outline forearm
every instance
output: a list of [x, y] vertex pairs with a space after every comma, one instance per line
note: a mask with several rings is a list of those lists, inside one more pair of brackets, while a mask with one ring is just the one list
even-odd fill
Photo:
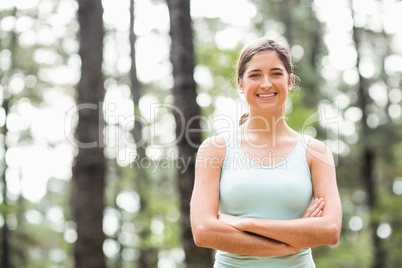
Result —
[[333, 197], [329, 197], [326, 201], [322, 198], [314, 200], [304, 214], [302, 218], [287, 220], [257, 219], [259, 218], [234, 218], [241, 221], [235, 225], [231, 225], [242, 231], [246, 231], [258, 234], [293, 246], [299, 248], [311, 247], [323, 245], [335, 245], [338, 241], [341, 229], [342, 221], [341, 207], [338, 196]]
[[336, 244], [339, 236], [340, 226], [329, 219], [325, 217], [317, 217], [315, 218], [305, 218], [290, 220], [251, 219], [247, 219], [243, 222], [245, 223], [241, 230], [251, 232], [266, 237], [280, 241], [298, 248], [311, 247], [328, 244]]
[[239, 230], [253, 233], [279, 241], [283, 242], [294, 247], [299, 248], [311, 247], [328, 244], [333, 245], [337, 243], [340, 233], [342, 222], [342, 218], [340, 204], [336, 202], [329, 202], [328, 206], [324, 210], [325, 203], [322, 198], [313, 201], [300, 219], [282, 220], [238, 217], [224, 214], [219, 214], [219, 219]]
[[295, 253], [299, 250], [294, 247], [278, 241], [269, 238], [251, 234], [238, 230], [230, 226], [223, 222], [215, 220], [207, 224], [203, 225], [205, 227], [197, 227], [193, 228], [193, 232], [196, 244], [201, 247], [206, 247], [242, 255], [263, 256], [286, 255]]

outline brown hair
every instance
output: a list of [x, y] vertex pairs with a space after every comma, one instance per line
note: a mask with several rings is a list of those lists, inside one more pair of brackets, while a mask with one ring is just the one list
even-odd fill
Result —
[[[246, 45], [241, 51], [236, 67], [236, 76], [238, 85], [242, 81], [243, 77], [247, 64], [255, 54], [264, 51], [275, 51], [284, 65], [286, 70], [290, 77], [294, 76], [293, 72], [294, 66], [292, 62], [290, 48], [288, 43], [283, 39], [279, 41], [275, 41], [268, 38], [264, 37], [255, 40]], [[246, 112], [240, 119], [239, 125], [242, 125], [247, 119], [249, 115]], [[293, 84], [295, 84], [296, 79], [293, 79]]]

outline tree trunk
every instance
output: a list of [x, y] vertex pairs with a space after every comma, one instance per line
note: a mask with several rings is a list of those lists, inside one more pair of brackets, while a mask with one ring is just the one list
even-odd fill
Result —
[[102, 227], [104, 205], [103, 194], [104, 196], [106, 163], [103, 151], [103, 130], [104, 124], [102, 106], [104, 95], [102, 64], [104, 30], [102, 18], [103, 12], [101, 1], [95, 0], [78, 0], [79, 7], [78, 12], [78, 18], [80, 26], [80, 48], [79, 52], [81, 59], [81, 78], [78, 85], [78, 110], [79, 120], [76, 132], [76, 137], [79, 142], [79, 147], [73, 170], [73, 178], [74, 186], [72, 196], [73, 213], [76, 224], [78, 238], [75, 244], [74, 253], [76, 268], [101, 268], [106, 267], [103, 251], [104, 234]]
[[[12, 267], [10, 261], [10, 250], [11, 252], [10, 237], [11, 231], [5, 221], [1, 229], [1, 260], [0, 267], [8, 268]], [[10, 207], [8, 202], [7, 193], [8, 191], [6, 175], [7, 167], [7, 163], [4, 158], [2, 165], [3, 170], [1, 175], [2, 187], [2, 199], [1, 212], [2, 218], [6, 220], [8, 216], [10, 211]], [[4, 85], [3, 94], [3, 104], [2, 104], [6, 119], [9, 111], [10, 94], [8, 90], [8, 85]], [[8, 131], [7, 124], [5, 123], [2, 130], [2, 133], [4, 137], [4, 146], [3, 144], [4, 156], [7, 152], [8, 148], [6, 139]], [[4, 79], [5, 82], [8, 79]]]
[[[368, 138], [372, 132], [367, 124], [368, 115], [367, 114], [369, 98], [368, 94], [369, 82], [359, 72], [358, 95], [359, 96], [358, 105], [362, 112], [362, 117], [361, 121], [362, 125], [362, 129], [360, 137], [361, 143], [363, 145], [361, 157], [361, 176], [367, 195], [367, 204], [371, 212], [375, 209], [377, 205], [377, 195], [375, 190], [376, 188], [374, 175], [375, 161], [375, 151], [369, 143]], [[370, 228], [374, 252], [374, 259], [373, 268], [386, 268], [386, 256], [382, 241], [377, 234], [377, 230], [380, 224], [376, 218], [375, 220], [371, 213], [370, 216], [369, 228]], [[353, 38], [357, 54], [356, 68], [359, 69], [360, 61], [360, 55], [359, 50], [361, 42], [360, 40], [359, 29], [355, 26], [354, 19], [353, 0], [350, 0], [350, 4], [353, 22]]]
[[[151, 222], [151, 217], [148, 210], [148, 196], [149, 191], [148, 184], [150, 180], [146, 169], [140, 166], [136, 170], [135, 186], [140, 199], [140, 208], [138, 212], [138, 217], [143, 224], [143, 226], [139, 234], [140, 240], [141, 241], [139, 251], [138, 267], [145, 268], [150, 268], [157, 267], [158, 258], [157, 254], [158, 254], [157, 250], [149, 243], [151, 234], [150, 226]], [[146, 158], [146, 144], [141, 144], [143, 127], [141, 122], [139, 120], [141, 117], [141, 113], [139, 107], [139, 101], [141, 97], [142, 90], [141, 83], [139, 82], [137, 74], [135, 48], [136, 37], [134, 31], [134, 14], [135, 2], [134, 0], [130, 0], [130, 30], [129, 37], [130, 41], [131, 63], [130, 76], [132, 97], [134, 105], [134, 114], [136, 119], [134, 122], [134, 127], [132, 131], [132, 134], [137, 145], [136, 149], [137, 153], [136, 160], [139, 164], [143, 162], [141, 160]], [[138, 167], [135, 164], [134, 167]]]
[[292, 3], [291, 4], [292, 0], [286, 0], [279, 2], [279, 7], [280, 11], [279, 15], [281, 20], [285, 25], [285, 31], [284, 35], [287, 40], [288, 44], [293, 44], [293, 22], [292, 18], [293, 4], [297, 4], [296, 3]]
[[181, 208], [182, 241], [186, 258], [186, 264], [188, 268], [195, 267], [212, 267], [213, 259], [211, 250], [196, 247], [193, 240], [190, 223], [189, 214], [189, 206], [194, 182], [195, 156], [202, 139], [200, 131], [199, 116], [200, 118], [200, 109], [196, 101], [196, 84], [193, 77], [194, 65], [194, 57], [193, 36], [190, 12], [190, 0], [167, 0], [169, 10], [170, 18], [171, 51], [170, 55], [173, 68], [174, 85], [173, 89], [173, 93], [175, 100], [175, 105], [179, 112], [173, 111], [175, 117], [176, 127], [176, 136], [178, 140], [178, 163], [179, 167], [177, 176], [179, 188]]
[[[3, 87], [3, 101], [2, 106], [4, 110], [4, 115], [7, 120], [9, 112], [11, 98], [11, 94], [9, 90], [9, 79], [12, 75], [13, 70], [15, 63], [15, 47], [17, 44], [17, 37], [14, 31], [10, 31], [11, 36], [10, 41], [8, 45], [9, 49], [12, 53], [11, 59], [11, 63], [8, 72], [0, 73], [0, 81]], [[11, 258], [12, 248], [11, 240], [12, 230], [11, 231], [5, 221], [1, 229], [1, 256], [0, 267], [7, 268], [13, 267]], [[1, 177], [2, 194], [1, 215], [6, 222], [6, 220], [11, 210], [7, 195], [8, 189], [7, 182], [6, 173], [8, 166], [5, 157], [3, 159]], [[4, 143], [3, 145], [4, 155], [5, 156], [7, 152], [8, 148], [7, 141], [8, 129], [6, 119], [3, 127], [2, 126], [2, 131]], [[15, 18], [17, 9], [14, 7], [12, 14]]]

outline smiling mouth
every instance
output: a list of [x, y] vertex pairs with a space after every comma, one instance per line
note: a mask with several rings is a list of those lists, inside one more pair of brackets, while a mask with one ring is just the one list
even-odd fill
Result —
[[262, 99], [269, 99], [275, 96], [276, 95], [278, 94], [275, 92], [271, 93], [263, 93], [257, 94], [257, 98], [258, 97]]

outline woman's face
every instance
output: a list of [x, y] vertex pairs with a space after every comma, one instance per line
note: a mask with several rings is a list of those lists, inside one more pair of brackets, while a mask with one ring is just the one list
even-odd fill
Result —
[[292, 84], [292, 79], [287, 72], [285, 66], [275, 51], [268, 50], [255, 54], [247, 64], [242, 79], [239, 84], [240, 89], [240, 93], [244, 95], [250, 107], [250, 113], [254, 111], [259, 113], [274, 112], [278, 112], [282, 113], [282, 108]]

